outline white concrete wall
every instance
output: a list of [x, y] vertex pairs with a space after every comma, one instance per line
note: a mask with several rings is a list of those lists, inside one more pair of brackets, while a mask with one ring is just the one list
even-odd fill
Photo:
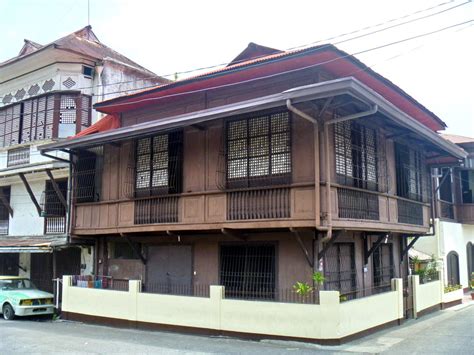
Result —
[[403, 288], [401, 278], [393, 281], [393, 291], [340, 304], [338, 291], [320, 291], [320, 305], [236, 300], [224, 299], [224, 288], [220, 286], [210, 286], [210, 298], [164, 295], [141, 293], [141, 281], [129, 281], [129, 292], [75, 287], [71, 286], [71, 276], [65, 276], [63, 280], [63, 289], [62, 310], [66, 312], [134, 321], [162, 324], [258, 334], [315, 339], [339, 339], [384, 324], [403, 318]]

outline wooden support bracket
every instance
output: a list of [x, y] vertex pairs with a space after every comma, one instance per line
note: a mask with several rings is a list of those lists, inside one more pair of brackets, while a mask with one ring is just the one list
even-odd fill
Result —
[[334, 243], [339, 236], [340, 235], [342, 234], [342, 230], [337, 230], [339, 231], [333, 231], [333, 234], [331, 239], [325, 244], [323, 248], [318, 254], [318, 260], [321, 260], [324, 256], [327, 251]]
[[40, 217], [42, 216], [42, 210], [39, 203], [34, 195], [30, 186], [24, 175], [24, 173], [19, 173], [19, 176], [23, 183], [31, 200], [35, 206]]
[[62, 205], [64, 206], [65, 210], [67, 210], [67, 202], [58, 186], [56, 181], [53, 176], [50, 170], [51, 169], [46, 169], [46, 174], [47, 174], [56, 193]]
[[8, 200], [4, 194], [3, 195], [3, 191], [0, 187], [0, 200], [4, 206], [8, 209], [10, 216], [13, 217], [13, 210]]
[[238, 239], [242, 241], [246, 241], [247, 239], [247, 237], [237, 230], [230, 229], [226, 228], [222, 228], [221, 231], [222, 234]]
[[314, 259], [313, 261], [314, 255], [311, 257], [309, 252], [302, 240], [300, 234], [298, 230], [294, 228], [290, 228], [290, 231], [294, 234], [299, 245], [304, 254], [307, 261], [310, 267], [313, 268], [314, 264]]
[[364, 265], [367, 265], [369, 257], [371, 256], [380, 245], [387, 236], [388, 235], [379, 235], [378, 239], [377, 240], [368, 251], [365, 249], [364, 261]]
[[401, 255], [401, 260], [399, 261], [403, 262], [405, 256], [408, 252], [410, 248], [411, 249], [421, 236], [420, 235], [416, 235], [413, 240], [408, 244], [402, 252]]
[[124, 238], [132, 249], [136, 256], [138, 256], [144, 265], [148, 264], [147, 263], [147, 260], [143, 255], [140, 250], [137, 249], [136, 245], [132, 242], [128, 236], [122, 233], [119, 235]]

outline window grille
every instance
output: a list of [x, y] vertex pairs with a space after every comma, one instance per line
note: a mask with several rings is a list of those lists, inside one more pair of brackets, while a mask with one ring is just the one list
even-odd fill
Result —
[[391, 243], [381, 244], [374, 252], [372, 257], [373, 263], [374, 287], [385, 286], [390, 289], [391, 287], [391, 280], [394, 276], [394, 266], [393, 251], [393, 247]]
[[[9, 227], [9, 211], [6, 205], [0, 199], [0, 235], [8, 235]], [[8, 203], [10, 202], [10, 193], [11, 189], [9, 185], [8, 187], [0, 187], [0, 192]]]
[[324, 273], [325, 279], [324, 286], [325, 290], [336, 290], [349, 299], [356, 298], [357, 286], [357, 271], [355, 265], [355, 250], [354, 243], [334, 243], [327, 251], [324, 257]]
[[424, 225], [423, 212], [423, 207], [421, 204], [409, 201], [403, 200], [397, 200], [398, 220], [399, 223], [405, 223], [417, 225]]
[[287, 184], [291, 182], [292, 161], [291, 156], [291, 124], [288, 111], [275, 113], [254, 115], [253, 117], [228, 121], [226, 125], [226, 145], [225, 149], [226, 165], [226, 188], [239, 188], [257, 186], [264, 186], [280, 184]]
[[7, 167], [19, 166], [20, 165], [29, 164], [30, 160], [30, 148], [29, 146], [27, 147], [12, 149], [8, 150], [7, 157]]
[[54, 106], [55, 96], [44, 96], [36, 99], [26, 100], [23, 104], [23, 122], [21, 136], [21, 142], [24, 143], [39, 140], [53, 138], [54, 110]]
[[426, 173], [426, 167], [423, 155], [419, 151], [412, 149], [405, 145], [399, 143], [395, 143], [396, 172], [397, 190], [397, 195], [406, 198], [413, 200], [427, 202], [429, 195], [429, 179]]
[[101, 185], [103, 161], [103, 147], [98, 147], [87, 150], [76, 152], [75, 163], [73, 173], [74, 198], [77, 203], [95, 202], [100, 200]]
[[362, 125], [354, 121], [346, 121], [334, 124], [334, 141], [337, 181], [339, 184], [361, 188], [375, 191], [380, 190], [385, 190], [387, 186], [383, 179], [386, 177], [385, 169], [380, 169], [385, 166], [385, 160], [383, 150], [379, 150], [377, 135], [375, 130]]
[[140, 139], [136, 141], [135, 172], [135, 193], [136, 197], [163, 195], [174, 193], [180, 193], [182, 186], [182, 130], [169, 133]]
[[275, 298], [276, 270], [275, 245], [256, 245], [248, 244], [246, 245], [222, 245], [220, 248], [220, 284], [225, 286], [225, 298], [250, 299], [266, 299], [270, 300]]
[[[66, 208], [62, 203], [55, 190], [51, 181], [46, 181], [45, 190], [42, 196], [42, 201], [41, 201], [43, 213], [45, 217], [61, 217], [66, 216]], [[65, 200], [67, 199], [67, 194], [68, 184], [67, 180], [55, 180]]]
[[22, 108], [22, 104], [16, 104], [0, 110], [0, 146], [5, 147], [17, 144], [20, 142], [20, 121]]

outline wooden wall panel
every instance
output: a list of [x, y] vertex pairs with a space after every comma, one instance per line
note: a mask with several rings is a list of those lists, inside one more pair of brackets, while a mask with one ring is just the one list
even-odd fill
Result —
[[191, 128], [186, 130], [184, 135], [183, 150], [184, 151], [183, 155], [185, 158], [183, 161], [183, 192], [195, 192], [204, 190], [205, 182], [205, 158], [206, 132]]
[[200, 223], [204, 222], [204, 212], [205, 212], [204, 208], [205, 196], [191, 196], [189, 197], [183, 197], [180, 199], [181, 205], [182, 216], [180, 220], [183, 223]]
[[292, 169], [293, 171], [292, 176], [293, 182], [297, 183], [302, 182], [314, 182], [314, 135], [313, 124], [295, 115], [292, 115], [293, 119], [292, 132]]
[[314, 202], [314, 190], [311, 186], [310, 188], [298, 188], [292, 189], [291, 198], [292, 202], [292, 206], [291, 217], [295, 219], [315, 219]]
[[217, 122], [211, 126], [208, 127], [207, 132], [207, 141], [206, 164], [207, 168], [206, 181], [206, 190], [218, 190], [218, 182], [219, 176], [217, 171], [224, 167], [220, 167], [219, 164], [222, 164], [220, 153], [223, 148], [223, 120]]
[[223, 194], [219, 194], [211, 195], [206, 196], [206, 222], [221, 222], [226, 220], [226, 196], [223, 192]]
[[119, 204], [118, 211], [118, 225], [121, 226], [130, 226], [134, 224], [134, 204], [133, 200], [128, 202], [123, 202]]

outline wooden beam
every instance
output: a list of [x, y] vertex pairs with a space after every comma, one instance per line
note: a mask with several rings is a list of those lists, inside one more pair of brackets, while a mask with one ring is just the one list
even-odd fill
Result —
[[65, 210], [67, 210], [67, 202], [58, 186], [56, 181], [53, 176], [50, 170], [51, 169], [46, 169], [46, 174], [47, 174], [56, 193], [62, 205], [64, 206]]
[[366, 265], [368, 264], [368, 260], [369, 258], [375, 251], [383, 241], [386, 236], [388, 235], [379, 235], [379, 236], [376, 242], [372, 246], [370, 250], [365, 249], [366, 252], [364, 258], [364, 265]]
[[421, 236], [419, 235], [417, 235], [406, 247], [402, 252], [401, 255], [401, 262], [403, 262], [405, 256], [408, 252], [418, 240]]
[[24, 173], [19, 173], [19, 176], [23, 183], [31, 200], [35, 206], [40, 217], [42, 216], [42, 210], [39, 203], [34, 195], [30, 186], [24, 175]]
[[0, 200], [4, 206], [8, 209], [10, 216], [13, 217], [13, 210], [8, 200], [4, 194], [3, 195], [3, 190], [4, 189], [0, 188]]
[[123, 233], [120, 233], [121, 237], [123, 237], [127, 242], [132, 249], [136, 256], [138, 256], [144, 265], [148, 264], [147, 263], [147, 260], [139, 250], [137, 249], [135, 244], [130, 240], [128, 236]]
[[226, 228], [222, 228], [221, 231], [222, 234], [238, 239], [242, 241], [246, 241], [247, 240], [246, 236], [242, 235], [239, 231]]
[[327, 251], [334, 243], [339, 236], [340, 235], [342, 234], [342, 230], [338, 230], [340, 231], [334, 231], [333, 234], [332, 238], [325, 244], [323, 248], [318, 254], [318, 260], [321, 260], [324, 256]]
[[313, 258], [311, 258], [308, 250], [304, 244], [301, 238], [300, 234], [298, 230], [294, 228], [290, 228], [290, 231], [294, 234], [299, 245], [304, 254], [307, 261], [310, 267], [313, 268], [314, 264], [314, 262]]
[[195, 128], [201, 131], [205, 131], [206, 129], [206, 127], [202, 125], [198, 124], [192, 124], [191, 127]]

